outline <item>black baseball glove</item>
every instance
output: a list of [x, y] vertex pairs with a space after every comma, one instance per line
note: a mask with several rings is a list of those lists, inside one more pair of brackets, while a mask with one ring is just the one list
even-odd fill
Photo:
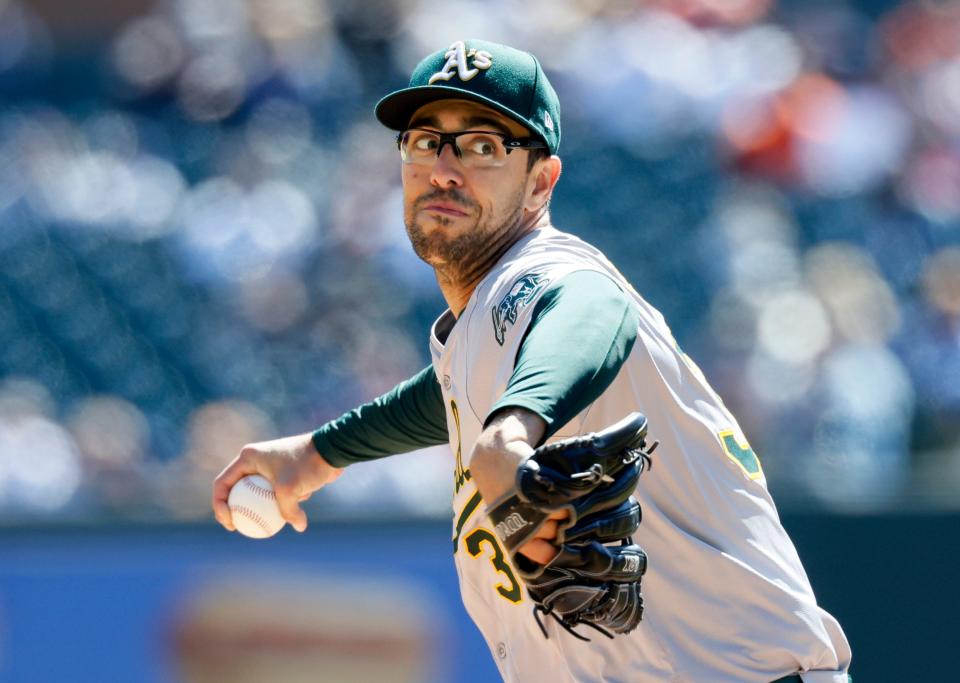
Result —
[[[612, 638], [609, 632], [626, 633], [638, 626], [644, 608], [639, 584], [647, 566], [646, 554], [630, 537], [640, 525], [641, 507], [631, 495], [643, 470], [651, 466], [650, 455], [658, 443], [646, 448], [647, 420], [641, 413], [635, 413], [601, 431], [539, 447], [517, 468], [516, 489], [489, 507], [488, 514], [536, 605], [534, 613], [546, 637], [539, 613], [550, 614], [575, 636], [585, 639], [572, 628], [581, 623], [591, 626]], [[560, 523], [556, 543], [561, 551], [548, 565], [539, 565], [516, 551], [534, 537], [551, 513], [567, 509], [570, 518]]]

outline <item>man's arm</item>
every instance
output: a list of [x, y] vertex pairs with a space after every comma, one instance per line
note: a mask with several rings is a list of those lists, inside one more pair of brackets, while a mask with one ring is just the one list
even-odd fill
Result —
[[354, 462], [361, 462], [447, 442], [446, 419], [442, 396], [433, 370], [430, 366], [384, 395], [326, 424], [314, 432], [244, 446], [237, 457], [219, 474], [213, 484], [212, 507], [217, 521], [230, 531], [235, 530], [227, 501], [230, 489], [243, 477], [252, 474], [262, 475], [273, 484], [282, 516], [298, 531], [306, 530], [307, 519], [299, 503], [340, 476], [343, 467]]
[[439, 384], [432, 366], [427, 367], [382, 396], [351, 411], [317, 429], [312, 436], [315, 447], [332, 465], [340, 467], [432, 446], [448, 443], [446, 413]]
[[[489, 503], [499, 499], [514, 487], [517, 467], [540, 444], [599, 397], [613, 381], [632, 349], [637, 337], [638, 315], [631, 298], [605, 275], [591, 271], [578, 271], [565, 277], [545, 292], [538, 301], [505, 392], [492, 408], [470, 460], [471, 472], [483, 499]], [[535, 539], [518, 551], [540, 564], [546, 564], [557, 552], [549, 541], [556, 537], [557, 520], [565, 517], [561, 512], [541, 528]]]
[[522, 407], [540, 416], [547, 425], [541, 441], [530, 445], [538, 446], [590, 405], [610, 386], [632, 350], [638, 335], [639, 313], [631, 297], [609, 277], [596, 271], [576, 271], [553, 283], [537, 301], [505, 391], [491, 408], [485, 423], [490, 423], [499, 410], [509, 407]]
[[[498, 500], [513, 488], [518, 465], [534, 451], [531, 444], [540, 442], [547, 426], [545, 421], [538, 415], [524, 408], [509, 407], [498, 412], [489, 423], [478, 439], [471, 458], [471, 474], [483, 499], [489, 503]], [[549, 542], [556, 537], [558, 522], [567, 518], [565, 511], [553, 514], [538, 531], [533, 540], [520, 547], [517, 551], [540, 564], [547, 564], [555, 555], [558, 549]]]

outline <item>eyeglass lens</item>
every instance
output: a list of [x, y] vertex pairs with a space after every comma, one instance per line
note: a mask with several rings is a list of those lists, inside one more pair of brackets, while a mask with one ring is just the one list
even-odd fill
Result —
[[454, 152], [465, 166], [476, 167], [485, 167], [502, 165], [506, 162], [507, 150], [501, 137], [496, 133], [478, 131], [444, 134], [423, 130], [407, 130], [400, 136], [400, 150], [403, 163], [430, 164], [436, 160], [442, 151], [442, 147], [448, 143], [453, 146]]

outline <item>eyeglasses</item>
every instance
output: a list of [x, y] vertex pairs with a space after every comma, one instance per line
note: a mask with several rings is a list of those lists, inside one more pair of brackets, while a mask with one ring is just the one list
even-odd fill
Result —
[[440, 155], [444, 145], [449, 143], [464, 166], [481, 168], [501, 166], [506, 163], [507, 156], [515, 149], [547, 148], [544, 142], [530, 138], [514, 138], [502, 133], [490, 131], [464, 131], [453, 133], [442, 133], [432, 130], [413, 128], [400, 133], [397, 137], [397, 142], [403, 163], [412, 164], [432, 164]]

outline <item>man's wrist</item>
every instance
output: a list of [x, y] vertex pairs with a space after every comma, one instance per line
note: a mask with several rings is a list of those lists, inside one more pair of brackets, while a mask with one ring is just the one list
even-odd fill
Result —
[[337, 449], [330, 441], [324, 425], [311, 433], [310, 440], [316, 455], [329, 465], [338, 468], [344, 468], [351, 463], [351, 461], [339, 458]]
[[549, 513], [522, 499], [516, 490], [512, 490], [503, 497], [488, 506], [487, 513], [498, 536], [509, 553], [533, 538], [537, 531], [549, 517]]
[[498, 500], [511, 491], [515, 490], [517, 468], [534, 450], [531, 444], [539, 438], [545, 426], [539, 417], [521, 408], [507, 408], [491, 418], [478, 439], [470, 458], [470, 469], [478, 489], [486, 501]]

